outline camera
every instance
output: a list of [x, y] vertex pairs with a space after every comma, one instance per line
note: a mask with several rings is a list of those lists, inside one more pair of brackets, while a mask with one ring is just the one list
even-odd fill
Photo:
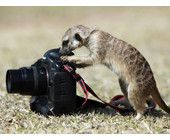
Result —
[[[31, 110], [37, 112], [46, 116], [50, 115], [68, 113], [75, 111], [76, 107], [76, 82], [74, 78], [68, 72], [63, 69], [61, 61], [60, 62], [59, 48], [57, 49], [52, 49], [46, 52], [43, 57], [39, 59], [33, 64], [29, 67], [22, 67], [18, 69], [11, 69], [7, 70], [6, 77], [6, 85], [7, 91], [9, 94], [18, 93], [22, 95], [28, 95], [32, 96], [30, 102], [30, 106]], [[73, 53], [68, 54], [73, 56]]]

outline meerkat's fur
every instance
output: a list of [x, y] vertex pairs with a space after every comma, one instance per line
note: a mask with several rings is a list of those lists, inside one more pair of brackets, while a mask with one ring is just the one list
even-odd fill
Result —
[[[62, 46], [60, 52], [62, 61], [66, 61], [73, 64], [78, 68], [82, 68], [96, 64], [102, 64], [106, 66], [118, 76], [118, 80], [120, 85], [120, 87], [126, 98], [123, 102], [129, 102], [137, 112], [136, 119], [140, 119], [144, 115], [145, 109], [145, 104], [147, 99], [151, 96], [158, 104], [162, 109], [168, 113], [170, 113], [170, 109], [165, 103], [161, 97], [156, 85], [156, 83], [151, 69], [149, 64], [141, 53], [135, 48], [131, 45], [121, 40], [116, 38], [105, 32], [99, 30], [95, 28], [86, 27], [82, 25], [78, 25], [68, 29], [62, 39]], [[63, 56], [78, 48], [82, 47], [83, 45], [89, 50], [90, 54], [86, 56]]]

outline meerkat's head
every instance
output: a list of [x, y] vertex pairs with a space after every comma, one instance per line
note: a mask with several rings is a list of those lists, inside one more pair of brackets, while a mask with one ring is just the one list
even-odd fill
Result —
[[62, 55], [66, 55], [72, 51], [83, 46], [84, 44], [85, 46], [85, 43], [88, 37], [90, 36], [91, 32], [95, 30], [95, 29], [93, 26], [92, 28], [86, 27], [82, 25], [79, 25], [75, 26], [71, 27], [73, 28], [68, 29], [62, 39], [62, 47], [60, 49], [60, 54]]

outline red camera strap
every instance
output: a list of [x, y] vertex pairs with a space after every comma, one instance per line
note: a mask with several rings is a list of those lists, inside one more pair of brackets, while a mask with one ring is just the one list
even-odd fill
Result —
[[[87, 102], [88, 98], [88, 92], [90, 93], [99, 100], [101, 101], [108, 106], [116, 110], [116, 111], [123, 112], [127, 111], [131, 111], [134, 109], [128, 108], [122, 108], [115, 105], [113, 105], [109, 103], [106, 102], [97, 96], [95, 92], [87, 85], [82, 77], [78, 74], [77, 74], [73, 68], [67, 64], [62, 66], [64, 67], [64, 69], [70, 73], [75, 79], [79, 84], [83, 91], [86, 97], [84, 103], [81, 105], [83, 105]], [[146, 108], [146, 110], [150, 110], [155, 108], [156, 106], [156, 102], [152, 99], [150, 99], [150, 100], [149, 104], [150, 103], [148, 108]], [[115, 97], [117, 96], [113, 97], [115, 98], [112, 98], [112, 102], [114, 100], [118, 100]]]
[[74, 69], [67, 64], [62, 66], [64, 67], [64, 69], [68, 71], [75, 79], [79, 84], [81, 87], [86, 97], [84, 103], [81, 105], [83, 105], [87, 102], [88, 96], [88, 92], [90, 93], [95, 97], [101, 101], [105, 104], [118, 111], [121, 111], [125, 109], [123, 108], [121, 108], [117, 106], [110, 104], [106, 102], [97, 96], [95, 92], [86, 84], [84, 80], [80, 75], [76, 73]]
[[82, 77], [74, 71], [74, 69], [67, 64], [62, 66], [64, 67], [64, 69], [68, 71], [75, 79], [79, 84], [81, 87], [86, 97], [84, 103], [81, 105], [83, 105], [87, 102], [88, 96], [88, 92], [86, 88], [85, 83]]

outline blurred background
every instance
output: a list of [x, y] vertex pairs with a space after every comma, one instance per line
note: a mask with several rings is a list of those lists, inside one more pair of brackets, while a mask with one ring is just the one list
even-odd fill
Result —
[[[75, 25], [82, 24], [88, 26], [95, 26], [101, 30], [108, 32], [114, 36], [123, 40], [135, 46], [145, 57], [150, 63], [160, 90], [165, 101], [170, 104], [170, 93], [170, 56], [169, 58], [170, 50], [170, 7], [0, 7], [0, 80], [0, 99], [6, 96], [5, 77], [7, 69], [12, 69], [31, 65], [49, 49], [61, 47], [61, 39], [67, 29]], [[99, 96], [107, 100], [117, 94], [120, 94], [120, 90], [118, 85], [117, 78], [113, 73], [103, 66], [98, 65], [85, 69], [77, 70], [91, 87], [97, 92]], [[74, 52], [77, 54], [81, 54], [88, 53], [86, 49], [84, 48]], [[77, 92], [81, 92], [79, 88]]]

